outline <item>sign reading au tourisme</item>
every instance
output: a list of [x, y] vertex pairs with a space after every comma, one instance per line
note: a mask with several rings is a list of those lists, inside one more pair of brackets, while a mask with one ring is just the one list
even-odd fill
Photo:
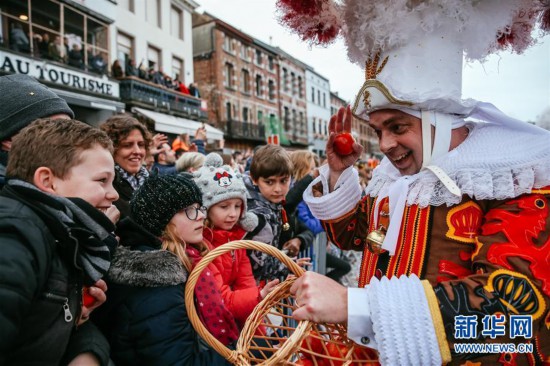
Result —
[[111, 80], [106, 76], [96, 77], [87, 73], [77, 71], [43, 61], [29, 58], [22, 56], [0, 51], [0, 69], [10, 73], [26, 74], [35, 78], [53, 83], [107, 96], [119, 98], [119, 84]]

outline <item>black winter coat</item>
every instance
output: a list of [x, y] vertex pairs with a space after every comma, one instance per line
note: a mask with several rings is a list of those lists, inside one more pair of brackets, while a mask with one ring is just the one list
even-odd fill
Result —
[[[0, 365], [59, 365], [68, 353], [73, 357], [82, 352], [93, 352], [102, 360], [102, 364], [107, 364], [109, 349], [105, 340], [93, 325], [87, 323], [76, 329], [75, 324], [81, 313], [81, 282], [72, 263], [61, 256], [60, 242], [54, 236], [46, 224], [30, 207], [13, 197], [0, 196], [0, 361]], [[81, 343], [82, 337], [87, 339]]]
[[[187, 274], [179, 259], [169, 251], [158, 249], [160, 244], [155, 237], [133, 224], [128, 218], [119, 225], [128, 228], [116, 232], [121, 236], [122, 243], [131, 247], [120, 246], [112, 262], [107, 281], [109, 288], [107, 302], [92, 314], [92, 318], [108, 338], [112, 350], [111, 357], [117, 366], [156, 365], [204, 365], [212, 366], [228, 364], [223, 358], [201, 341], [190, 323], [185, 306], [184, 292]], [[141, 241], [140, 245], [133, 241]]]

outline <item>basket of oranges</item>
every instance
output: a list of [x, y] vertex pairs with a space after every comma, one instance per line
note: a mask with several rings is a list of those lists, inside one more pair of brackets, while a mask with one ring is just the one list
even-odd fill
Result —
[[[348, 338], [345, 326], [338, 324], [315, 323], [310, 321], [297, 321], [292, 317], [293, 311], [299, 307], [290, 289], [296, 278], [304, 273], [304, 269], [275, 247], [254, 241], [241, 240], [228, 243], [211, 251], [198, 263], [189, 276], [185, 293], [185, 301], [191, 323], [202, 338], [215, 350], [233, 364], [238, 366], [261, 365], [353, 366], [378, 364], [376, 351], [359, 346]], [[247, 319], [240, 333], [235, 349], [229, 349], [214, 337], [201, 322], [195, 306], [194, 295], [195, 287], [201, 273], [216, 257], [228, 252], [241, 249], [245, 249], [261, 251], [278, 259], [294, 274], [278, 285], [257, 305]]]

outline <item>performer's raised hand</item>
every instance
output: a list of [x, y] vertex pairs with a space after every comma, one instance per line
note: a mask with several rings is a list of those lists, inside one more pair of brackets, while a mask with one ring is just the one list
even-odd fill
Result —
[[329, 138], [326, 147], [327, 160], [330, 170], [330, 184], [331, 190], [338, 178], [343, 171], [354, 164], [360, 156], [363, 150], [362, 146], [353, 140], [350, 135], [351, 134], [352, 114], [350, 106], [345, 107], [341, 107], [336, 114], [331, 117], [328, 128], [329, 132]]

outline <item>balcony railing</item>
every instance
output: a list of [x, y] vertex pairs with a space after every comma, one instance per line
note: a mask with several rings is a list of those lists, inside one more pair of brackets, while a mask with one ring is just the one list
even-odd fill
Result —
[[248, 122], [232, 121], [223, 122], [223, 129], [226, 136], [232, 139], [241, 139], [261, 141], [265, 141], [265, 126], [262, 124], [253, 124]]
[[120, 78], [120, 96], [123, 102], [157, 110], [161, 112], [164, 111], [187, 118], [202, 121], [207, 121], [207, 111], [202, 108], [202, 100], [146, 81], [135, 77]]

